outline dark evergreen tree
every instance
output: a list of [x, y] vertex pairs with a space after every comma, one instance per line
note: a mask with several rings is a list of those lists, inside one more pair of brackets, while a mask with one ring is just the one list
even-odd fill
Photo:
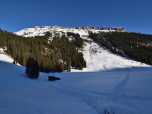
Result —
[[38, 62], [33, 59], [34, 58], [29, 58], [26, 65], [26, 72], [24, 72], [28, 75], [27, 76], [33, 79], [37, 79], [39, 76], [39, 69]]
[[64, 70], [64, 64], [60, 63], [58, 67], [58, 72], [63, 72]]

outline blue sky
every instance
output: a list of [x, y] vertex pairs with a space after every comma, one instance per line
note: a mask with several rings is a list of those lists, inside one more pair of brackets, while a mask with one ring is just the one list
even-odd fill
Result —
[[15, 32], [21, 30], [25, 28], [30, 28], [34, 26], [51, 26], [55, 25], [67, 27], [90, 26], [95, 26], [100, 27], [104, 26], [111, 27], [124, 27], [127, 31], [132, 32], [139, 32], [147, 34], [152, 34], [152, 0], [25, 0], [4, 0], [0, 2], [0, 28], [4, 30], [6, 30], [10, 32]]

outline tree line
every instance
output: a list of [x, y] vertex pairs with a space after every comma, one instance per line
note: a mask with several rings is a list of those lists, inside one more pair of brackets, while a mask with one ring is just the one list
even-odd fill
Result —
[[[147, 44], [151, 44], [152, 40], [152, 35], [142, 34], [136, 33], [120, 32], [116, 32], [102, 33], [102, 32], [97, 34], [95, 33], [90, 32], [90, 38], [93, 38], [95, 42], [100, 43], [107, 48], [113, 52], [122, 56], [123, 56], [122, 52], [123, 52], [129, 56], [131, 58], [147, 64], [152, 65], [152, 45], [146, 45]], [[144, 43], [145, 45], [141, 45]]]
[[76, 38], [72, 41], [74, 45], [79, 48], [82, 48], [84, 40], [83, 42], [83, 40], [77, 32], [76, 34], [74, 33], [68, 32], [67, 34], [68, 38], [69, 36], [73, 36], [73, 38]]
[[57, 72], [70, 71], [72, 67], [76, 69], [83, 69], [85, 66], [86, 68], [86, 62], [83, 57], [83, 54], [78, 52], [78, 50], [75, 46], [73, 42], [70, 42], [66, 36], [64, 35], [60, 37], [54, 37], [52, 41], [48, 41], [48, 37], [49, 38], [51, 34], [48, 32], [43, 36], [27, 37], [27, 38], [20, 36], [18, 36], [14, 34], [0, 29], [0, 47], [5, 47], [7, 48], [6, 53], [7, 53], [14, 59], [14, 63], [16, 63], [16, 62], [22, 65], [22, 66], [26, 66], [28, 62], [29, 58], [33, 59], [33, 60], [38, 62], [39, 67], [39, 71], [48, 73], [51, 72]]
[[94, 33], [90, 32], [89, 35], [90, 38], [94, 38], [93, 39], [95, 42], [100, 44], [108, 49], [112, 52], [121, 56], [123, 56], [122, 51], [121, 49], [114, 47], [111, 43], [107, 41], [105, 37], [105, 33]]

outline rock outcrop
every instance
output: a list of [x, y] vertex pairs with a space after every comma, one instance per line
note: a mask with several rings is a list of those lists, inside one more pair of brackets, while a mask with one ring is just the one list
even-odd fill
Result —
[[[98, 27], [88, 26], [85, 26], [81, 27], [75, 27], [77, 28], [73, 27], [75, 29], [80, 29], [87, 30], [91, 29], [100, 30], [115, 30], [117, 32], [125, 32], [126, 31], [125, 28], [119, 27]], [[69, 29], [72, 27], [68, 27], [54, 26], [36, 26], [32, 28], [42, 28], [55, 29]]]

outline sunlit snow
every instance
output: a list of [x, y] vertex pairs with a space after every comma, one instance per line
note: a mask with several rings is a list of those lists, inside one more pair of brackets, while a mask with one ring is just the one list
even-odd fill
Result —
[[[25, 67], [17, 65], [12, 64], [13, 59], [4, 54], [0, 54], [0, 113], [5, 114], [41, 114], [39, 113], [49, 114], [104, 114], [105, 109], [111, 114], [152, 114], [152, 75], [152, 70], [151, 66], [135, 61], [121, 57], [111, 53], [107, 50], [105, 50], [100, 46], [93, 42], [91, 44], [85, 42], [85, 45], [78, 51], [82, 52], [87, 63], [87, 67], [81, 71], [79, 70], [71, 69], [71, 72], [55, 73], [40, 73], [40, 76], [38, 80], [33, 80], [26, 77], [25, 71]], [[48, 81], [48, 75], [53, 75], [62, 79], [54, 82]], [[35, 31], [32, 27], [31, 32]]]

